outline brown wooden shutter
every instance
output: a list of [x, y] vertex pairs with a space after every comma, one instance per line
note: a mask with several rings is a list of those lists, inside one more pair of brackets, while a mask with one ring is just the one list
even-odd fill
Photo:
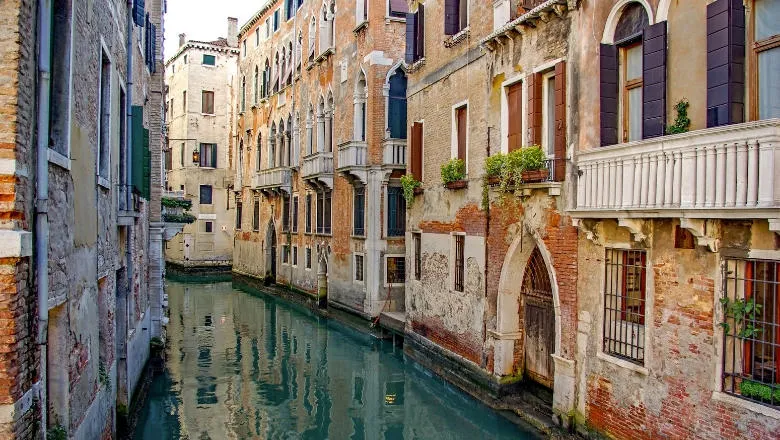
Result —
[[542, 135], [542, 77], [541, 73], [533, 73], [527, 77], [528, 85], [528, 105], [527, 109], [528, 117], [528, 143], [535, 145], [541, 145]]
[[412, 124], [411, 160], [411, 172], [414, 178], [418, 181], [422, 181], [422, 160], [423, 138], [423, 124], [419, 122], [415, 122]]
[[554, 110], [555, 118], [554, 122], [555, 126], [554, 153], [555, 164], [554, 162], [553, 176], [555, 181], [561, 181], [565, 180], [566, 164], [567, 135], [566, 122], [566, 61], [561, 61], [555, 65], [555, 89], [554, 93], [555, 99], [555, 105]]
[[444, 33], [447, 35], [456, 35], [459, 31], [459, 6], [460, 0], [445, 0], [445, 14]]
[[618, 73], [617, 46], [602, 44], [600, 47], [600, 130], [601, 146], [613, 145], [618, 143]]
[[645, 27], [643, 34], [643, 139], [661, 136], [665, 135], [666, 119], [666, 63], [667, 41], [667, 21]]
[[507, 91], [508, 115], [508, 151], [512, 151], [522, 146], [522, 83], [518, 82], [510, 86]]
[[405, 60], [407, 64], [411, 64], [415, 61], [416, 47], [415, 49], [416, 38], [415, 34], [416, 28], [416, 21], [417, 17], [416, 13], [406, 13], [406, 37]]
[[745, 11], [742, 0], [717, 0], [707, 6], [707, 126], [711, 127], [744, 122], [744, 96], [745, 30]]
[[419, 59], [425, 56], [424, 32], [425, 24], [425, 20], [424, 5], [419, 3], [418, 7], [416, 25], [416, 34], [415, 51], [416, 59]]
[[457, 129], [457, 136], [458, 158], [465, 161], [466, 160], [467, 136], [467, 106], [456, 109]]

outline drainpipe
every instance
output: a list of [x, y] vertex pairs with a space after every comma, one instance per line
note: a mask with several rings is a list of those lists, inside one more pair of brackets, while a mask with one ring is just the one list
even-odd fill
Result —
[[[483, 181], [483, 191], [487, 191], [487, 194], [482, 194], [486, 201], [485, 206], [485, 230], [484, 234], [485, 238], [484, 253], [484, 280], [485, 278], [484, 287], [485, 300], [487, 304], [488, 294], [488, 269], [489, 249], [488, 245], [489, 241], [490, 218], [490, 209], [489, 190], [485, 189], [486, 182]], [[492, 127], [487, 126], [486, 157], [490, 157], [491, 151], [490, 135]], [[483, 344], [487, 343], [487, 319], [483, 317]], [[483, 353], [483, 366], [486, 365], [486, 359]], [[483, 176], [483, 179], [487, 178]]]
[[49, 230], [48, 219], [48, 149], [50, 116], [49, 112], [50, 102], [51, 46], [52, 12], [52, 0], [45, 0], [39, 3], [38, 14], [39, 31], [38, 40], [39, 44], [38, 63], [38, 98], [36, 166], [35, 245], [35, 273], [38, 283], [37, 301], [38, 313], [38, 330], [37, 341], [40, 352], [39, 389], [38, 396], [40, 407], [40, 421], [43, 439], [46, 437], [47, 421], [47, 364], [48, 300], [49, 285], [48, 268]]

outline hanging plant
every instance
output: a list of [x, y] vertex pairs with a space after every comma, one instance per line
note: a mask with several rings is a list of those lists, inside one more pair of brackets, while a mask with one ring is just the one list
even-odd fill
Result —
[[415, 179], [413, 175], [408, 174], [401, 177], [401, 181], [403, 192], [407, 207], [411, 208], [413, 206], [415, 194], [422, 184]]
[[688, 132], [690, 127], [691, 121], [688, 116], [688, 109], [690, 105], [687, 99], [683, 98], [674, 106], [677, 114], [674, 124], [668, 126], [666, 131], [668, 135]]
[[441, 166], [441, 174], [442, 182], [446, 185], [455, 182], [464, 180], [466, 176], [465, 162], [461, 159], [453, 158]]

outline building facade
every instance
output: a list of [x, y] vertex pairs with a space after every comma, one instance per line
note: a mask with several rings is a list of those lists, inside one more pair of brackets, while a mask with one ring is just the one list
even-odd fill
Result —
[[578, 279], [577, 366], [579, 373], [577, 410], [592, 428], [619, 438], [777, 438], [780, 434], [780, 320], [780, 228], [779, 119], [777, 72], [780, 2], [761, 0], [741, 1], [725, 0], [682, 2], [664, 1], [582, 2], [580, 29], [588, 30], [577, 43], [578, 101], [572, 106], [582, 128], [576, 138], [577, 190], [571, 213], [578, 225]]
[[233, 142], [231, 135], [233, 82], [236, 72], [238, 50], [236, 42], [237, 28], [236, 19], [230, 18], [228, 24], [228, 39], [222, 38], [212, 42], [187, 41], [184, 35], [180, 36], [180, 49], [166, 62], [166, 113], [167, 135], [165, 195], [168, 200], [185, 200], [193, 202], [189, 212], [195, 217], [194, 222], [185, 226], [182, 232], [165, 243], [165, 261], [184, 267], [229, 267], [232, 261], [235, 199], [232, 192], [233, 180], [229, 166], [229, 155]]
[[323, 3], [290, 0], [269, 2], [239, 30], [239, 70], [236, 80], [236, 148], [231, 161], [236, 170], [236, 225], [233, 272], [283, 283], [364, 316], [376, 316], [382, 313], [404, 310], [405, 206], [399, 179], [406, 167], [406, 79], [403, 57], [406, 3], [397, 1], [367, 2], [332, 1]]
[[6, 123], [0, 128], [3, 144], [0, 171], [3, 180], [2, 213], [3, 315], [4, 347], [0, 362], [3, 379], [0, 427], [3, 438], [40, 438], [45, 433], [65, 433], [73, 438], [110, 438], [116, 434], [116, 405], [128, 405], [149, 355], [149, 342], [161, 320], [161, 283], [155, 287], [154, 235], [149, 223], [159, 218], [159, 185], [153, 190], [152, 178], [160, 178], [161, 166], [152, 165], [161, 159], [162, 65], [161, 48], [163, 1], [132, 2], [77, 2], [58, 0], [50, 2], [20, 1], [4, 4], [1, 30], [5, 83], [1, 96]]

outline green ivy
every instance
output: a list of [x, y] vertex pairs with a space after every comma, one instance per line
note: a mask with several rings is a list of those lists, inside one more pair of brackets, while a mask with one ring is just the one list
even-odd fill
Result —
[[689, 131], [691, 121], [688, 116], [688, 109], [690, 105], [687, 99], [683, 98], [674, 106], [677, 114], [674, 124], [667, 127], [666, 134], [675, 134], [684, 133]]
[[415, 189], [421, 187], [421, 183], [415, 179], [413, 175], [408, 174], [401, 177], [401, 183], [403, 190], [403, 194], [406, 202], [407, 208], [412, 208], [414, 201], [414, 193]]
[[68, 436], [67, 437], [67, 432], [64, 427], [60, 425], [56, 425], [49, 428], [46, 433], [47, 439], [52, 440], [67, 440]]
[[[734, 335], [740, 338], [745, 339], [755, 338], [761, 333], [761, 329], [754, 326], [753, 323], [761, 315], [762, 305], [755, 302], [755, 299], [751, 298], [747, 300], [743, 299], [731, 300], [726, 297], [720, 299], [720, 303], [724, 309], [724, 314], [725, 318], [733, 318], [734, 322]], [[719, 324], [725, 331], [727, 335], [732, 331], [731, 325], [725, 320]]]
[[164, 222], [175, 223], [181, 223], [190, 224], [195, 222], [196, 218], [194, 215], [188, 213], [178, 214], [174, 214], [166, 213], [162, 216]]
[[442, 165], [441, 170], [441, 177], [444, 184], [446, 184], [462, 180], [464, 180], [466, 176], [465, 162], [461, 159], [454, 158]]
[[102, 360], [100, 361], [99, 362], [99, 380], [101, 384], [106, 385], [109, 383], [109, 377], [105, 365]]
[[169, 208], [181, 208], [185, 210], [189, 210], [192, 206], [192, 201], [190, 200], [179, 199], [166, 197], [161, 197], [161, 206]]
[[164, 348], [165, 344], [160, 337], [152, 337], [150, 340], [150, 348], [153, 350], [160, 350]]

